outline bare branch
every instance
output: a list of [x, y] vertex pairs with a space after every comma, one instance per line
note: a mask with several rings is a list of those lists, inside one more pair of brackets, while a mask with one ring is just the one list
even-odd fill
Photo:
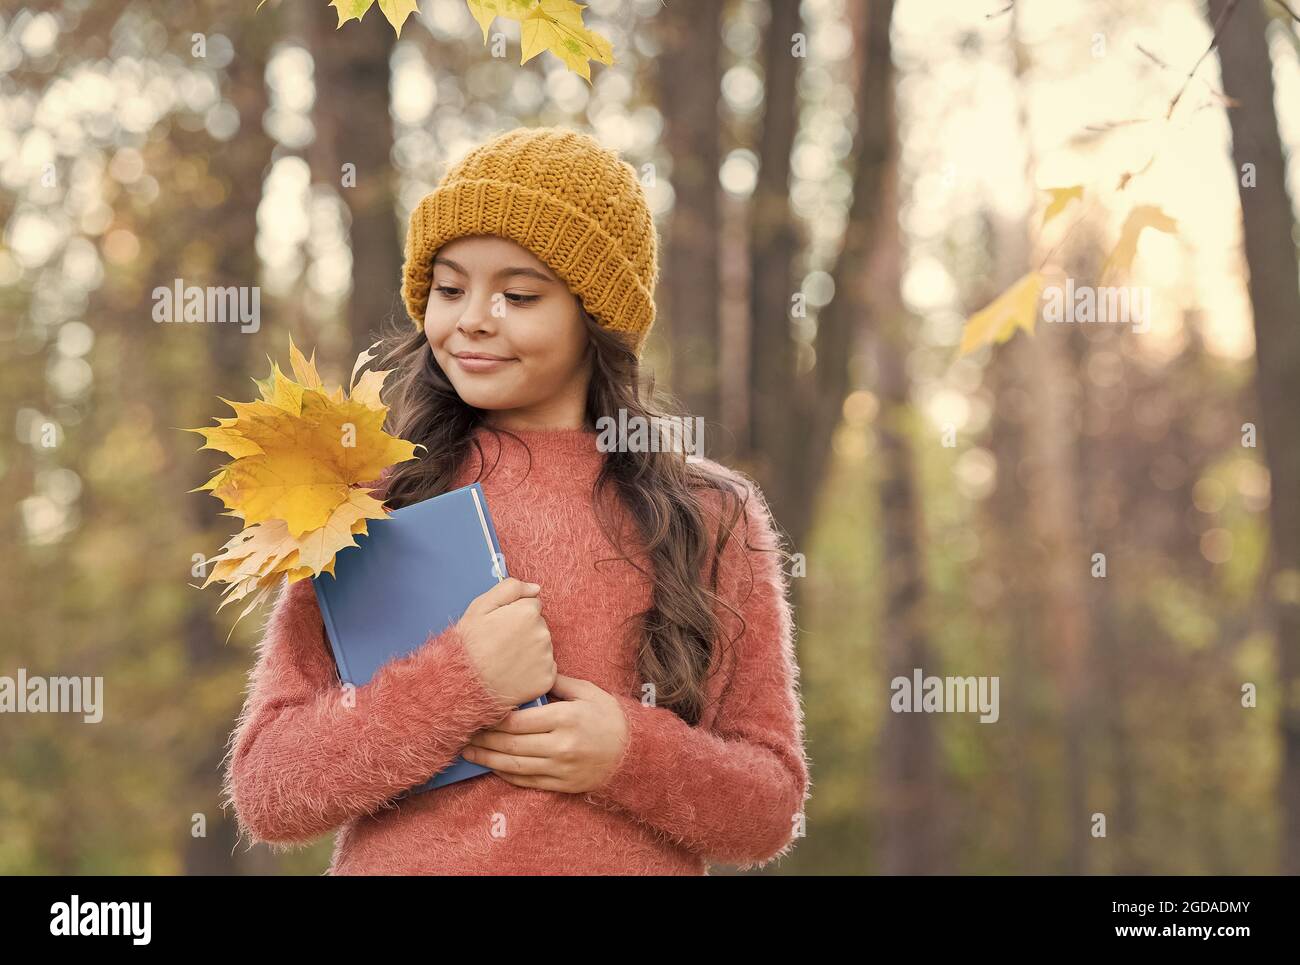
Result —
[[1171, 117], [1177, 105], [1184, 94], [1190, 82], [1205, 59], [1217, 46], [1223, 30], [1238, 4], [1239, 0], [1230, 0], [1221, 12], [1214, 25], [1214, 30], [1212, 38], [1208, 47], [1200, 56], [1189, 72], [1182, 85], [1172, 100], [1166, 114], [1166, 119]]
[[1163, 69], [1168, 70], [1172, 69], [1169, 65], [1155, 54], [1144, 47], [1140, 43], [1135, 45], [1139, 51], [1156, 64]]

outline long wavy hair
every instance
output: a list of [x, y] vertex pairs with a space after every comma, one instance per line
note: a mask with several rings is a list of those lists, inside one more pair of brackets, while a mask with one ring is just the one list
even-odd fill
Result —
[[[742, 472], [724, 476], [703, 463], [685, 461], [680, 453], [608, 451], [591, 496], [599, 526], [624, 560], [642, 569], [619, 543], [619, 529], [602, 494], [611, 487], [634, 519], [644, 552], [653, 567], [650, 609], [627, 618], [638, 638], [636, 669], [641, 680], [653, 684], [657, 706], [667, 708], [692, 725], [698, 724], [707, 703], [706, 686], [718, 652], [719, 623], [715, 605], [733, 613], [741, 625], [738, 634], [725, 643], [728, 648], [744, 633], [745, 622], [737, 607], [717, 594], [720, 555], [753, 492]], [[488, 462], [474, 434], [480, 425], [526, 444], [516, 435], [486, 422], [487, 411], [465, 404], [438, 363], [423, 331], [398, 311], [395, 324], [382, 333], [374, 367], [396, 370], [384, 397], [390, 408], [386, 430], [427, 448], [415, 459], [397, 465], [388, 480], [385, 501], [393, 510], [447, 492], [471, 449], [478, 449], [480, 467]], [[644, 386], [640, 361], [622, 337], [601, 327], [577, 300], [589, 333], [594, 360], [585, 413], [587, 429], [595, 429], [598, 419], [626, 409], [628, 420], [668, 416], [677, 405], [657, 392], [651, 375]], [[709, 526], [710, 502], [702, 497], [707, 490], [720, 493], [716, 529]], [[717, 533], [710, 546], [710, 529]]]

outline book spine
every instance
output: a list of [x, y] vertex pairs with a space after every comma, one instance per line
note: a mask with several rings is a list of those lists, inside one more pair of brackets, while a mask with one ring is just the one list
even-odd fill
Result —
[[340, 673], [340, 680], [345, 683], [353, 683], [353, 679], [344, 654], [337, 642], [338, 637], [326, 594], [323, 592], [318, 578], [312, 578], [313, 586], [326, 629], [326, 635]]
[[489, 556], [491, 571], [499, 583], [504, 581], [508, 576], [505, 561], [496, 538], [495, 528], [492, 524], [489, 510], [485, 506], [486, 498], [479, 483], [474, 483], [469, 487], [471, 495], [484, 537]]
[[[494, 563], [494, 570], [499, 583], [508, 577], [504, 555], [501, 551], [495, 527], [491, 519], [490, 508], [486, 506], [486, 498], [479, 483], [474, 483], [470, 487], [473, 498], [488, 545], [489, 552], [492, 556]], [[550, 702], [545, 694], [521, 706], [526, 707], [542, 706]]]

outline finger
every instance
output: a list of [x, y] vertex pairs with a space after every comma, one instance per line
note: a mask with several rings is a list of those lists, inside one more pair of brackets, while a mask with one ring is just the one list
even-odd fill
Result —
[[564, 722], [569, 712], [562, 702], [553, 702], [544, 705], [512, 711], [492, 729], [511, 734], [535, 734], [553, 731]]
[[602, 690], [598, 685], [583, 679], [558, 674], [549, 695], [564, 699], [580, 699], [593, 697], [593, 692]]
[[538, 596], [541, 588], [539, 584], [525, 582], [515, 578], [509, 578], [497, 584], [474, 600], [466, 610], [466, 614], [482, 615], [520, 599]]
[[475, 735], [467, 746], [523, 757], [552, 758], [556, 755], [556, 736], [552, 733], [511, 734], [502, 732]]
[[499, 777], [515, 786], [569, 793], [561, 779], [548, 776], [529, 776], [495, 772]]
[[540, 615], [542, 608], [542, 603], [539, 596], [535, 595], [531, 596], [524, 596], [505, 604], [498, 609], [507, 609], [522, 613], [532, 612], [533, 614]]
[[468, 761], [494, 770], [512, 774], [533, 775], [550, 773], [552, 769], [550, 759], [506, 754], [476, 746], [464, 748], [461, 755]]

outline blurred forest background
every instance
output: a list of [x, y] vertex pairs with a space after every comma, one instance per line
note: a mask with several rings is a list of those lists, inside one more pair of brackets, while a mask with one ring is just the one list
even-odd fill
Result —
[[[756, 476], [807, 572], [792, 580], [813, 782], [805, 839], [771, 873], [1300, 873], [1300, 293], [1294, 199], [1300, 186], [1300, 22], [1277, 0], [591, 0], [585, 22], [614, 43], [615, 65], [593, 64], [590, 86], [548, 53], [520, 65], [517, 26], [496, 58], [461, 0], [423, 0], [398, 37], [377, 8], [340, 29], [326, 0], [57, 0], [0, 14], [0, 477], [4, 481], [1, 675], [103, 675], [105, 718], [93, 726], [63, 714], [0, 715], [0, 873], [321, 873], [331, 840], [286, 855], [245, 846], [219, 804], [220, 762], [242, 698], [264, 610], [227, 634], [236, 613], [190, 585], [193, 555], [213, 555], [237, 526], [199, 486], [216, 463], [183, 428], [226, 414], [216, 396], [245, 400], [294, 336], [336, 383], [387, 317], [405, 318], [398, 292], [406, 216], [451, 162], [501, 128], [559, 124], [590, 131], [644, 172], [663, 241], [658, 321], [645, 357], [660, 382], [711, 425], [707, 454]], [[1179, 231], [1143, 235], [1132, 280], [1153, 290], [1151, 325], [1049, 325], [961, 356], [963, 322], [1045, 258], [1092, 284], [1127, 212], [1137, 203], [1161, 206]], [[261, 286], [261, 330], [153, 322], [151, 291], [178, 278], [202, 286]], [[890, 713], [890, 680], [912, 673], [999, 676], [1001, 717]], [[1044, 188], [1085, 183], [1085, 200], [1043, 230]]]

